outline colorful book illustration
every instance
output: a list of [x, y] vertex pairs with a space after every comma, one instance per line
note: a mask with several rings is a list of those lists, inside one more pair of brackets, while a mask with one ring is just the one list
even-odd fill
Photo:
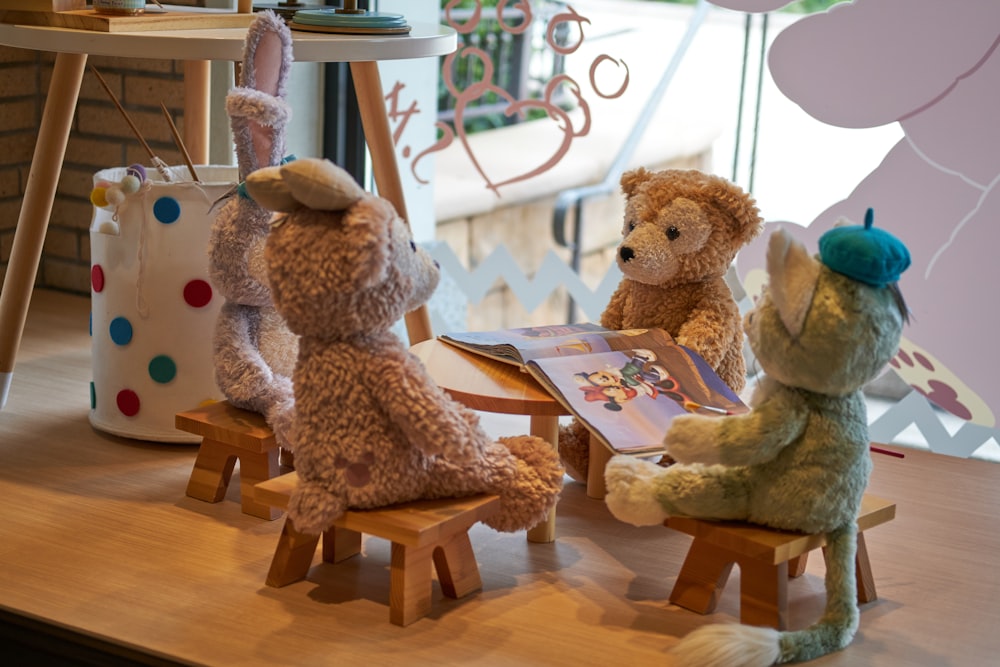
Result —
[[748, 408], [699, 355], [679, 344], [665, 331], [657, 329], [614, 331], [591, 324], [546, 326], [485, 332], [449, 333], [439, 337], [444, 341], [475, 353], [508, 363], [519, 364], [571, 413], [584, 423], [598, 440], [615, 452], [646, 455], [663, 453], [662, 439], [672, 419], [678, 415], [691, 413], [721, 415], [746, 412]]

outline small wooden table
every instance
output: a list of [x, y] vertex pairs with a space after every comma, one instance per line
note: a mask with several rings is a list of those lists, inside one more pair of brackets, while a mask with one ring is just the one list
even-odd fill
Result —
[[[541, 437], [558, 449], [558, 417], [569, 413], [529, 375], [515, 366], [464, 351], [434, 338], [416, 344], [410, 349], [424, 364], [432, 378], [455, 400], [474, 410], [501, 414], [526, 415], [530, 417], [530, 434]], [[526, 537], [533, 542], [552, 542], [555, 538], [555, 510], [553, 509], [547, 521], [529, 530]]]

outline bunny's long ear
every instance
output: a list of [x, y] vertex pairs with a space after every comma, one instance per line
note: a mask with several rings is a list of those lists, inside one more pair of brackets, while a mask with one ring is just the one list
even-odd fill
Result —
[[808, 253], [805, 247], [793, 238], [782, 228], [777, 228], [769, 238], [766, 260], [771, 297], [785, 327], [791, 336], [796, 338], [801, 334], [815, 291], [820, 271], [820, 263]]
[[293, 59], [291, 29], [272, 11], [266, 10], [257, 14], [248, 31], [245, 43], [240, 87], [233, 89], [227, 97], [226, 108], [230, 117], [240, 172], [244, 178], [257, 169], [280, 164], [285, 152], [285, 129], [291, 117], [291, 109], [284, 100], [288, 77]]

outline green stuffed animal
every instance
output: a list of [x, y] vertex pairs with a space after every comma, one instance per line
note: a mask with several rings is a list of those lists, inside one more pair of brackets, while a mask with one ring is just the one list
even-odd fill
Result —
[[665, 447], [678, 464], [665, 468], [635, 457], [616, 455], [606, 466], [607, 505], [616, 518], [637, 525], [655, 525], [674, 515], [723, 520], [745, 520], [779, 529], [828, 534], [825, 615], [806, 630], [791, 632], [733, 624], [703, 627], [682, 640], [674, 650], [681, 664], [702, 667], [767, 665], [812, 659], [847, 646], [859, 625], [855, 583], [856, 519], [871, 469], [866, 408], [860, 388], [876, 376], [896, 353], [907, 312], [895, 282], [909, 264], [909, 252], [898, 239], [872, 225], [870, 210], [864, 226], [838, 226], [821, 236], [818, 259], [780, 228], [770, 236], [767, 254], [769, 284], [744, 323], [751, 347], [765, 375], [754, 390], [749, 414], [718, 418], [690, 415], [675, 418], [664, 439]]

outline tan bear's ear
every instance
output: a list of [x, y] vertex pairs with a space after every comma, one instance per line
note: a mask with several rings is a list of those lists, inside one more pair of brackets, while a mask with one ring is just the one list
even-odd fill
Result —
[[339, 262], [348, 279], [355, 288], [362, 289], [376, 286], [386, 279], [390, 266], [392, 247], [392, 225], [396, 214], [388, 202], [375, 197], [370, 197], [350, 208], [343, 217], [341, 222], [346, 233], [344, 244], [341, 248]]
[[312, 158], [305, 158], [283, 165], [282, 174], [293, 197], [302, 205], [313, 210], [330, 211], [339, 211], [345, 209], [365, 196], [365, 192], [348, 172], [328, 160]]
[[254, 171], [247, 177], [246, 184], [247, 191], [252, 199], [267, 210], [281, 212], [291, 212], [302, 206], [294, 198], [282, 176], [281, 168], [276, 166], [262, 168]]
[[815, 291], [820, 271], [820, 264], [816, 259], [809, 255], [805, 247], [793, 238], [782, 228], [777, 228], [769, 238], [766, 258], [767, 270], [770, 280], [770, 294], [782, 321], [789, 333], [796, 338], [801, 334]]
[[621, 177], [620, 182], [622, 190], [626, 197], [631, 197], [634, 193], [638, 186], [649, 179], [651, 175], [643, 166], [636, 169], [624, 172]]

